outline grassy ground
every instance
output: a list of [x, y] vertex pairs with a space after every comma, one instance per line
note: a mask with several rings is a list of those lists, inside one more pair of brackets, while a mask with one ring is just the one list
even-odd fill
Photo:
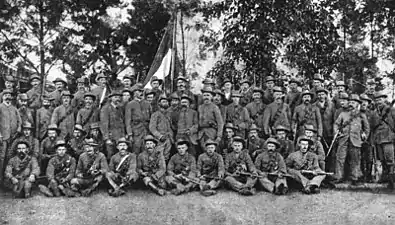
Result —
[[297, 191], [286, 196], [275, 196], [260, 191], [256, 196], [248, 197], [243, 196], [227, 191], [221, 191], [216, 196], [204, 197], [197, 192], [179, 196], [171, 196], [160, 197], [150, 192], [141, 190], [131, 190], [127, 195], [119, 198], [110, 197], [102, 190], [88, 198], [46, 198], [37, 193], [29, 200], [13, 199], [9, 193], [0, 192], [0, 224], [43, 224], [47, 225], [60, 224], [134, 224], [238, 224], [316, 224], [395, 224], [395, 195], [366, 192], [353, 192], [329, 190], [323, 190], [321, 194], [305, 196]]

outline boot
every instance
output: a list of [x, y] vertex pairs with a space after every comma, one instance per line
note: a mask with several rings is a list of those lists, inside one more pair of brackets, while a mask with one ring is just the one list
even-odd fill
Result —
[[211, 196], [216, 194], [217, 192], [214, 190], [204, 190], [206, 191], [201, 191], [201, 193], [202, 195], [208, 197], [206, 196]]
[[48, 197], [52, 197], [54, 196], [52, 192], [51, 193], [50, 189], [45, 186], [40, 184], [41, 185], [38, 185], [40, 192], [44, 194], [44, 195]]
[[65, 196], [70, 197], [77, 197], [78, 195], [78, 193], [73, 191], [70, 188], [66, 187], [62, 186], [64, 185], [59, 185], [59, 188], [60, 190]]
[[373, 179], [372, 178], [372, 170], [373, 166], [372, 163], [367, 163], [366, 167], [365, 182], [371, 183]]
[[158, 195], [163, 196], [167, 194], [165, 190], [162, 189], [157, 187], [156, 185], [151, 182], [149, 182], [148, 185], [153, 191], [154, 189], [154, 193], [155, 191]]
[[394, 174], [388, 174], [388, 187], [387, 185], [388, 189], [393, 190], [394, 190], [394, 177], [395, 179]]

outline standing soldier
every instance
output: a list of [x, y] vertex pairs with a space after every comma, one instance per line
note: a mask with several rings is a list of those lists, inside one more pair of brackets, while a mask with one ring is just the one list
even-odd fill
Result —
[[62, 100], [63, 96], [62, 93], [67, 90], [67, 82], [60, 78], [56, 78], [53, 82], [55, 84], [56, 90], [55, 90], [49, 94], [54, 100], [54, 107], [57, 107], [61, 105], [62, 104]]
[[28, 97], [29, 101], [28, 102], [28, 107], [35, 111], [39, 109], [41, 107], [41, 103], [42, 95], [44, 95], [41, 84], [41, 77], [37, 75], [32, 75], [30, 78], [30, 83], [32, 86], [32, 88], [28, 91], [26, 93]]
[[[216, 85], [213, 79], [209, 78], [205, 78], [202, 83], [203, 83], [203, 87], [201, 88], [205, 88], [208, 87], [214, 89], [215, 89], [215, 85]], [[203, 97], [200, 93], [200, 95], [197, 95], [197, 98], [198, 106], [202, 104], [203, 104]], [[221, 104], [216, 102], [215, 101], [215, 97], [217, 96], [214, 96], [213, 100], [216, 105]], [[221, 99], [221, 103], [223, 100], [224, 99]]]
[[286, 167], [284, 159], [281, 154], [276, 151], [280, 146], [280, 144], [275, 138], [270, 138], [266, 141], [267, 151], [260, 153], [255, 161], [255, 165], [259, 176], [262, 176], [257, 180], [267, 192], [273, 193], [277, 195], [283, 195], [287, 193], [288, 189], [286, 178], [284, 177], [287, 173]]
[[172, 156], [168, 164], [167, 169], [167, 175], [165, 178], [167, 184], [169, 188], [174, 188], [170, 191], [175, 195], [179, 195], [193, 190], [196, 185], [190, 180], [194, 180], [196, 177], [196, 161], [195, 156], [188, 153], [189, 144], [191, 144], [186, 140], [181, 139], [177, 141], [177, 149], [178, 153]]
[[171, 117], [169, 111], [169, 101], [165, 94], [159, 97], [159, 110], [152, 114], [150, 122], [149, 127], [150, 132], [161, 142], [157, 145], [158, 150], [162, 152], [166, 162], [170, 159], [170, 152], [172, 144], [174, 141], [172, 124]]
[[215, 189], [221, 186], [220, 185], [225, 173], [224, 163], [223, 159], [221, 155], [215, 152], [218, 144], [212, 140], [208, 140], [205, 145], [205, 153], [202, 153], [198, 158], [196, 176], [200, 179], [200, 183], [199, 187], [202, 195], [206, 196], [215, 195], [216, 193]]
[[[328, 144], [332, 142], [333, 136], [333, 125], [335, 120], [334, 119], [335, 108], [333, 103], [328, 99], [328, 92], [327, 90], [323, 88], [319, 88], [316, 92], [317, 97], [317, 101], [312, 105], [317, 106], [320, 112], [322, 124], [322, 136], [323, 142]], [[329, 145], [325, 147], [329, 148]]]
[[246, 136], [246, 131], [249, 127], [250, 119], [248, 112], [246, 108], [240, 105], [240, 99], [242, 96], [239, 92], [235, 91], [232, 94], [232, 103], [227, 107], [226, 118], [226, 122], [228, 122], [233, 123], [233, 124], [237, 130], [236, 133], [237, 136], [241, 136], [243, 138], [247, 137]]
[[10, 159], [6, 167], [5, 172], [5, 178], [7, 179], [5, 182], [6, 186], [12, 188], [15, 197], [20, 197], [29, 198], [31, 195], [31, 190], [33, 183], [35, 183], [36, 179], [39, 175], [40, 171], [37, 160], [34, 156], [29, 156], [28, 151], [29, 153], [29, 147], [28, 143], [22, 141], [17, 144], [17, 155]]
[[375, 98], [376, 108], [374, 112], [372, 133], [375, 147], [376, 147], [379, 157], [383, 165], [383, 174], [388, 175], [389, 181], [389, 188], [394, 189], [395, 172], [394, 169], [394, 144], [395, 134], [394, 130], [395, 118], [395, 111], [393, 107], [388, 106], [385, 102], [387, 98], [387, 95], [381, 91], [375, 94]]
[[154, 191], [156, 193], [162, 197], [168, 193], [164, 190], [166, 187], [165, 176], [166, 170], [166, 166], [164, 157], [161, 151], [156, 151], [156, 146], [158, 142], [152, 135], [148, 135], [144, 138], [146, 150], [140, 153], [137, 159], [137, 171], [139, 175], [143, 180], [144, 184]]
[[[370, 133], [368, 136], [368, 140], [363, 142], [362, 144], [361, 151], [361, 167], [364, 178], [363, 180], [366, 182], [370, 182], [373, 180], [372, 177], [373, 155], [373, 150], [372, 148], [374, 144], [373, 141], [373, 134], [375, 130], [374, 119], [374, 112], [368, 107], [372, 104], [373, 100], [369, 98], [366, 94], [362, 94], [360, 95], [361, 103], [362, 101], [360, 111], [365, 114], [368, 120], [370, 129]], [[376, 159], [377, 155], [375, 155], [375, 160]], [[378, 162], [373, 162], [376, 163]]]
[[18, 110], [21, 117], [22, 123], [27, 122], [34, 124], [34, 111], [28, 107], [28, 97], [26, 93], [21, 93], [23, 94], [19, 94], [19, 108]]
[[341, 107], [339, 99], [339, 95], [342, 93], [347, 93], [346, 91], [347, 87], [344, 81], [336, 81], [335, 86], [336, 84], [336, 94], [333, 96], [332, 101], [336, 109], [340, 108]]
[[292, 178], [302, 185], [304, 194], [309, 194], [320, 193], [320, 187], [321, 183], [325, 178], [327, 176], [322, 173], [325, 172], [321, 170], [318, 163], [318, 159], [317, 155], [307, 150], [312, 143], [311, 139], [307, 138], [307, 137], [303, 135], [298, 138], [298, 144], [299, 150], [289, 155], [286, 160], [286, 164], [288, 173], [292, 176]]
[[158, 99], [163, 93], [163, 89], [162, 91], [161, 87], [163, 83], [163, 80], [158, 78], [157, 76], [152, 76], [151, 81], [150, 80], [152, 89], [151, 91], [154, 95], [154, 97], [151, 106], [152, 104], [153, 109], [152, 112], [156, 112], [158, 109]]
[[15, 87], [15, 80], [13, 76], [5, 76], [4, 83], [5, 88], [0, 94], [0, 102], [2, 103], [4, 100], [4, 94], [9, 93], [11, 93], [11, 104], [16, 107], [16, 102], [17, 104], [16, 98], [18, 94], [18, 90]]
[[144, 147], [144, 143], [143, 138], [147, 135], [149, 127], [149, 121], [151, 117], [152, 111], [152, 107], [150, 103], [141, 98], [142, 91], [143, 91], [140, 87], [135, 85], [132, 89], [133, 100], [129, 102], [126, 106], [125, 111], [125, 116], [126, 132], [129, 140], [132, 144], [132, 149], [136, 155], [143, 151]]
[[304, 133], [304, 125], [307, 124], [312, 124], [316, 127], [318, 128], [318, 137], [316, 137], [320, 140], [323, 131], [321, 115], [319, 109], [319, 108], [312, 104], [311, 105], [311, 101], [314, 97], [314, 94], [307, 90], [303, 92], [302, 92], [301, 96], [303, 103], [295, 108], [295, 109], [292, 120], [292, 126], [295, 137], [296, 138]]
[[341, 182], [344, 177], [344, 164], [348, 155], [349, 160], [350, 170], [350, 177], [353, 185], [356, 185], [358, 179], [361, 175], [360, 167], [361, 159], [361, 153], [360, 149], [363, 141], [367, 140], [367, 135], [369, 135], [370, 129], [368, 121], [365, 114], [364, 114], [359, 111], [359, 107], [361, 103], [359, 96], [356, 94], [351, 94], [350, 99], [349, 105], [350, 111], [346, 112], [342, 112], [336, 120], [334, 126], [334, 131], [340, 132], [338, 143], [338, 148], [336, 154], [336, 162], [335, 177], [337, 182]]
[[287, 127], [282, 125], [278, 125], [275, 130], [275, 136], [280, 145], [277, 148], [277, 152], [278, 152], [282, 155], [284, 159], [288, 157], [288, 155], [294, 152], [294, 142], [290, 140], [287, 138], [289, 133], [290, 133], [290, 129]]
[[123, 76], [122, 81], [122, 89], [131, 89], [133, 81], [133, 79], [131, 75], [127, 74]]
[[301, 94], [301, 93], [298, 89], [298, 88], [300, 85], [300, 83], [298, 79], [296, 78], [292, 78], [290, 81], [289, 85], [290, 89], [285, 98], [285, 102], [289, 105], [292, 113], [292, 115], [297, 105], [298, 106], [301, 102], [301, 98], [300, 100]]
[[232, 123], [226, 123], [224, 127], [224, 133], [225, 137], [220, 140], [219, 146], [218, 153], [222, 155], [223, 158], [226, 158], [226, 155], [231, 152], [232, 152], [232, 148], [233, 138], [235, 135], [236, 128], [234, 127]]
[[57, 124], [57, 125], [61, 132], [60, 135], [63, 138], [72, 135], [73, 130], [74, 128], [75, 120], [75, 116], [74, 114], [75, 110], [71, 105], [70, 103], [73, 96], [69, 91], [63, 91], [62, 94], [62, 105], [59, 106], [54, 109], [51, 120], [51, 124]]
[[125, 194], [124, 188], [131, 185], [137, 181], [138, 175], [136, 170], [137, 166], [137, 158], [135, 153], [131, 153], [126, 150], [128, 150], [129, 142], [124, 138], [120, 138], [117, 142], [117, 149], [120, 151], [113, 156], [112, 155], [109, 165], [109, 172], [107, 172], [106, 177], [108, 181], [112, 188], [109, 190], [109, 194], [114, 197], [117, 197], [121, 195]]
[[[247, 104], [246, 108], [248, 112], [252, 123], [256, 124], [257, 125], [263, 125], [263, 114], [266, 106], [262, 101], [262, 95], [263, 91], [259, 88], [255, 87], [252, 92], [252, 96], [253, 102], [251, 102]], [[261, 129], [263, 129], [263, 127], [258, 127]]]
[[83, 108], [84, 107], [85, 99], [85, 93], [87, 92], [86, 90], [85, 83], [85, 79], [82, 77], [77, 79], [77, 91], [74, 95], [73, 100], [72, 98], [71, 104], [72, 106], [79, 110]]
[[40, 145], [39, 140], [33, 136], [33, 132], [34, 128], [29, 122], [25, 122], [22, 126], [22, 136], [16, 139], [9, 150], [9, 154], [7, 158], [9, 159], [14, 156], [17, 151], [16, 146], [18, 142], [24, 141], [28, 143], [30, 147], [29, 146], [30, 152], [29, 151], [28, 154], [37, 158], [38, 158]]
[[240, 101], [240, 105], [244, 107], [249, 103], [250, 103], [252, 99], [253, 89], [251, 88], [251, 84], [249, 80], [247, 79], [242, 79], [240, 83], [240, 93], [242, 97], [241, 97]]
[[252, 159], [255, 160], [256, 157], [262, 152], [265, 145], [265, 140], [259, 137], [258, 132], [260, 132], [260, 128], [259, 128], [254, 124], [252, 124], [249, 129], [248, 139], [247, 146], [248, 151]]
[[[314, 74], [313, 79], [312, 87], [311, 92], [314, 93], [320, 88], [324, 87], [323, 86], [324, 79], [322, 75], [318, 74]], [[312, 99], [311, 102], [315, 102], [316, 100], [317, 99]]]
[[56, 156], [51, 158], [46, 169], [46, 173], [47, 179], [49, 183], [47, 187], [43, 185], [39, 185], [40, 191], [49, 197], [60, 197], [62, 193], [68, 197], [74, 197], [77, 195], [70, 188], [70, 182], [73, 177], [76, 170], [76, 160], [65, 152], [67, 152], [66, 142], [62, 140], [58, 140], [55, 146], [56, 152]]
[[86, 140], [84, 147], [85, 151], [84, 153], [80, 155], [77, 165], [75, 175], [77, 176], [71, 180], [71, 189], [74, 191], [80, 191], [83, 196], [88, 196], [96, 189], [103, 179], [106, 174], [108, 170], [108, 166], [106, 158], [103, 153], [99, 152], [94, 148], [98, 146], [91, 140]]
[[347, 93], [343, 92], [339, 94], [339, 103], [341, 107], [335, 110], [334, 117], [335, 122], [336, 120], [342, 112], [346, 112], [349, 111], [349, 95]]
[[97, 147], [99, 151], [105, 154], [105, 144], [103, 138], [103, 136], [100, 130], [100, 126], [98, 122], [90, 124], [89, 133], [87, 137], [87, 138], [92, 139], [93, 139], [94, 143], [95, 143], [98, 145]]
[[[217, 90], [214, 90], [214, 94], [213, 101], [215, 105], [217, 105], [220, 110], [222, 118], [226, 118], [227, 105], [226, 107], [223, 103], [225, 96], [223, 92], [219, 89], [215, 89]], [[198, 105], [200, 105], [204, 103], [202, 102], [202, 103]], [[202, 96], [202, 101], [203, 101], [203, 97]]]
[[56, 124], [52, 124], [48, 126], [46, 137], [42, 142], [40, 148], [38, 159], [39, 160], [40, 168], [43, 170], [40, 172], [45, 173], [46, 168], [49, 161], [56, 153], [55, 145], [58, 140], [63, 140], [63, 138], [59, 137], [60, 131], [57, 126]]
[[[174, 133], [177, 133], [177, 129], [176, 131], [179, 116], [181, 108], [180, 103], [180, 96], [175, 92], [170, 95], [170, 106], [168, 110], [171, 120], [171, 123]], [[184, 94], [182, 95], [186, 95], [188, 96], [190, 95]], [[190, 97], [191, 101], [189, 102], [192, 102], [192, 100]]]
[[232, 103], [232, 98], [231, 100], [232, 95], [232, 91], [233, 83], [229, 80], [231, 79], [226, 78], [223, 82], [223, 88], [225, 99], [224, 97], [223, 103], [226, 107], [227, 106]]
[[78, 111], [76, 120], [76, 124], [80, 124], [86, 130], [89, 128], [91, 123], [98, 122], [99, 120], [99, 116], [100, 110], [95, 106], [96, 96], [92, 93], [85, 93], [83, 97], [84, 102], [83, 107]]
[[12, 143], [17, 137], [21, 130], [21, 126], [22, 124], [20, 115], [17, 109], [12, 105], [12, 101], [11, 90], [6, 89], [2, 92], [3, 94], [3, 101], [0, 105], [0, 140], [1, 144], [0, 153], [0, 184], [3, 180], [4, 171], [6, 163], [9, 159], [5, 157], [10, 154], [7, 152], [11, 150], [9, 148]]
[[367, 84], [365, 94], [371, 99], [375, 99], [376, 87], [376, 83], [375, 79], [367, 79]]
[[176, 80], [177, 84], [177, 91], [174, 93], [177, 93], [178, 96], [182, 96], [182, 95], [186, 94], [193, 100], [191, 104], [191, 108], [196, 109], [197, 107], [197, 102], [196, 97], [191, 91], [187, 89], [187, 85], [189, 82], [189, 81], [186, 77], [180, 76], [178, 76]]
[[50, 96], [46, 95], [45, 94], [42, 98], [42, 106], [36, 113], [36, 136], [41, 142], [45, 137], [45, 135], [52, 116], [53, 110], [51, 102], [53, 100]]
[[324, 171], [325, 171], [325, 152], [322, 144], [317, 138], [317, 130], [314, 125], [310, 124], [305, 124], [304, 129], [305, 130], [304, 135], [312, 140], [312, 144], [310, 146], [309, 151], [310, 151], [317, 155], [320, 168]]
[[198, 110], [199, 116], [199, 129], [198, 138], [200, 142], [202, 149], [204, 149], [205, 143], [208, 139], [214, 140], [218, 143], [221, 141], [224, 123], [221, 113], [218, 107], [212, 102], [212, 98], [214, 93], [212, 89], [206, 88], [207, 89], [202, 89], [203, 99], [204, 100], [203, 104], [199, 106]]
[[126, 110], [126, 106], [132, 99], [132, 97], [133, 93], [131, 89], [123, 89], [122, 92], [122, 99], [121, 104], [123, 109]]
[[280, 124], [286, 126], [290, 126], [291, 116], [291, 112], [289, 107], [288, 104], [284, 103], [283, 101], [283, 97], [284, 93], [281, 87], [274, 87], [272, 91], [273, 91], [273, 94], [275, 101], [269, 104], [266, 108], [264, 114], [263, 122], [264, 134], [267, 138], [268, 137], [274, 132], [274, 128], [278, 125]]
[[121, 97], [122, 96], [120, 92], [115, 91], [108, 96], [110, 100], [110, 104], [104, 105], [100, 113], [100, 119], [101, 131], [103, 135], [103, 140], [105, 140], [106, 150], [108, 161], [114, 153], [115, 149], [114, 142], [120, 138], [125, 136], [125, 126], [124, 113], [120, 105]]
[[84, 141], [86, 136], [86, 132], [80, 124], [76, 124], [74, 128], [72, 137], [71, 138], [67, 143], [68, 147], [69, 147], [68, 152], [71, 156], [78, 160], [79, 156], [83, 153], [83, 149]]
[[[96, 103], [100, 108], [99, 104], [104, 105], [106, 104], [106, 97], [111, 98], [108, 96], [110, 92], [111, 91], [107, 89], [107, 78], [104, 74], [100, 73], [102, 74], [97, 75], [96, 80], [97, 85], [98, 83], [98, 87], [96, 87], [90, 91], [96, 96]], [[103, 92], [105, 92], [104, 94], [103, 96]], [[102, 100], [102, 96], [104, 97]], [[104, 100], [101, 102], [99, 101]]]
[[256, 191], [255, 190], [254, 186], [257, 180], [258, 175], [254, 164], [247, 151], [243, 149], [245, 144], [244, 140], [240, 137], [234, 137], [233, 142], [233, 151], [227, 155], [225, 162], [225, 166], [226, 176], [225, 181], [228, 186], [232, 189], [244, 195], [254, 195]]
[[263, 98], [263, 103], [267, 105], [271, 104], [275, 99], [274, 95], [274, 91], [275, 83], [276, 79], [272, 76], [267, 76], [265, 80], [266, 90], [264, 91]]

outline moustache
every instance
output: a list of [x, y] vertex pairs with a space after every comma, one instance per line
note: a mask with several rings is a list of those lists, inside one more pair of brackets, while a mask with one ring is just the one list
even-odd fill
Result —
[[19, 152], [18, 155], [19, 158], [24, 158], [26, 154], [23, 152]]

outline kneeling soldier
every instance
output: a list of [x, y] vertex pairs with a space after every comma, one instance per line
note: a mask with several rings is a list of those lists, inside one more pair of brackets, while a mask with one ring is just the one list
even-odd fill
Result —
[[46, 170], [46, 175], [49, 182], [48, 188], [43, 185], [39, 185], [40, 191], [46, 195], [46, 196], [51, 197], [55, 196], [57, 197], [61, 196], [61, 192], [68, 197], [75, 197], [76, 193], [71, 190], [69, 183], [74, 176], [76, 167], [76, 160], [72, 157], [66, 153], [67, 149], [66, 146], [66, 142], [62, 140], [58, 140], [55, 146], [56, 151], [57, 155], [50, 159], [48, 166]]
[[161, 151], [159, 151], [155, 148], [158, 142], [152, 135], [148, 135], [144, 138], [146, 150], [139, 154], [137, 162], [137, 171], [142, 178], [145, 185], [149, 187], [159, 195], [162, 196], [167, 194], [165, 190], [166, 184], [164, 177], [166, 170], [166, 166], [164, 157]]
[[258, 156], [255, 162], [255, 165], [259, 175], [261, 176], [258, 181], [263, 186], [266, 191], [279, 195], [283, 195], [287, 193], [288, 188], [285, 176], [287, 172], [285, 163], [283, 158], [280, 153], [276, 151], [280, 147], [280, 143], [274, 138], [269, 138], [266, 142], [267, 150], [259, 155]]
[[302, 184], [303, 188], [303, 192], [307, 194], [314, 193], [319, 193], [320, 191], [319, 186], [320, 188], [321, 182], [326, 178], [325, 172], [320, 169], [317, 155], [309, 151], [309, 147], [312, 143], [311, 139], [303, 135], [298, 138], [299, 150], [295, 152], [290, 154], [286, 160], [286, 165], [289, 173], [293, 179]]
[[219, 187], [224, 176], [225, 172], [223, 159], [221, 155], [215, 152], [218, 145], [218, 143], [212, 140], [208, 140], [205, 144], [206, 152], [202, 154], [198, 157], [197, 168], [197, 176], [200, 180], [200, 186], [199, 184], [200, 190], [202, 195], [206, 196], [215, 195], [216, 193], [215, 189]]
[[188, 153], [188, 149], [191, 144], [186, 140], [181, 140], [183, 139], [177, 141], [177, 147], [178, 153], [172, 156], [168, 164], [167, 169], [168, 176], [166, 176], [166, 182], [170, 188], [175, 188], [171, 192], [175, 195], [179, 195], [186, 192], [193, 190], [194, 188], [199, 182], [195, 180], [196, 170], [196, 160], [192, 154]]
[[77, 191], [81, 191], [82, 196], [89, 196], [97, 187], [103, 179], [103, 175], [104, 176], [108, 170], [108, 166], [105, 155], [103, 153], [99, 152], [94, 148], [98, 145], [94, 143], [92, 139], [87, 139], [84, 144], [84, 148], [85, 152], [80, 155], [77, 166], [76, 171], [76, 178], [71, 179], [71, 186], [72, 190]]
[[20, 141], [17, 145], [17, 152], [16, 156], [10, 159], [6, 167], [5, 176], [7, 179], [5, 183], [8, 187], [12, 188], [15, 197], [22, 197], [29, 198], [31, 194], [31, 189], [32, 185], [35, 181], [36, 177], [39, 175], [40, 171], [37, 160], [34, 156], [28, 156], [29, 148], [28, 143], [24, 141]]
[[109, 167], [109, 172], [107, 172], [106, 177], [109, 183], [113, 189], [109, 189], [109, 194], [114, 197], [117, 197], [121, 195], [125, 194], [125, 191], [121, 189], [136, 182], [138, 178], [138, 175], [136, 171], [137, 164], [136, 155], [127, 151], [129, 143], [125, 138], [120, 138], [117, 142], [117, 148], [119, 152], [112, 156], [110, 160]]
[[226, 176], [225, 181], [230, 188], [244, 195], [255, 195], [255, 189], [253, 188], [257, 180], [258, 175], [255, 167], [250, 156], [249, 157], [248, 150], [243, 149], [245, 142], [241, 137], [237, 136], [233, 140], [233, 152], [229, 153], [226, 158], [225, 162], [225, 166]]

